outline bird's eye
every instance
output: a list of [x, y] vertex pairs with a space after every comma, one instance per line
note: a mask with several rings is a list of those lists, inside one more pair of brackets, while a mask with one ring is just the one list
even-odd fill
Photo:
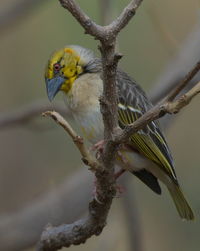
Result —
[[55, 63], [53, 67], [54, 67], [54, 71], [56, 71], [56, 72], [60, 70], [61, 67], [59, 63]]

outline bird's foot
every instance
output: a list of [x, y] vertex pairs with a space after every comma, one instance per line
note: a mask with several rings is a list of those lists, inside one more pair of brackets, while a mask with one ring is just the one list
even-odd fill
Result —
[[104, 140], [100, 140], [100, 141], [93, 145], [90, 149], [92, 151], [96, 151], [96, 158], [99, 159], [101, 154], [102, 154], [104, 147], [105, 141]]
[[116, 181], [126, 170], [122, 168], [114, 174], [114, 177]]
[[[114, 197], [119, 198], [123, 195], [124, 191], [125, 193], [125, 188], [121, 185], [120, 184], [116, 184], [116, 188], [115, 186], [116, 190], [116, 196]], [[116, 181], [126, 170], [122, 168], [114, 174], [114, 177]]]
[[119, 184], [116, 184], [115, 186], [116, 190], [116, 194], [115, 198], [119, 198], [123, 195], [126, 190], [127, 189], [123, 188], [125, 187]]
[[101, 151], [102, 152], [104, 148], [105, 141], [104, 140], [100, 140], [100, 141], [93, 145], [91, 149], [93, 151]]

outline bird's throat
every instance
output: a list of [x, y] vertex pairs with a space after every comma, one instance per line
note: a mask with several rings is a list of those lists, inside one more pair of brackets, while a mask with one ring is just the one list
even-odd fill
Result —
[[77, 77], [75, 76], [74, 76], [70, 78], [65, 81], [62, 85], [60, 89], [67, 94], [71, 89], [73, 84]]

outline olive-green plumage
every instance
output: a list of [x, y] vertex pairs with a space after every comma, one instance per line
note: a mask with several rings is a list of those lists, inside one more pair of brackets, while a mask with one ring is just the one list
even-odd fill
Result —
[[[63, 90], [66, 103], [69, 109], [71, 109], [74, 118], [80, 127], [85, 137], [92, 143], [96, 143], [103, 138], [103, 123], [100, 111], [99, 98], [103, 90], [103, 85], [101, 77], [102, 73], [102, 69], [101, 60], [95, 57], [91, 51], [79, 46], [68, 46], [55, 52], [51, 57], [48, 63], [45, 76], [48, 96], [51, 101], [59, 90]], [[130, 137], [130, 141], [120, 149], [116, 162], [118, 164], [125, 169], [130, 171], [155, 192], [160, 195], [161, 189], [158, 180], [162, 181], [167, 187], [172, 197], [178, 212], [181, 218], [189, 220], [193, 219], [194, 215], [181, 190], [175, 173], [173, 160], [167, 144], [157, 122], [149, 122], [147, 126]], [[144, 92], [139, 85], [124, 72], [118, 69], [116, 78], [118, 101], [118, 112], [119, 126], [122, 128], [138, 119], [142, 115], [152, 107]]]

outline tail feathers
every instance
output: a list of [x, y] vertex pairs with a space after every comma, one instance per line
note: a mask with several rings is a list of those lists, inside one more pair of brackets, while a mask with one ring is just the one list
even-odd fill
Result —
[[179, 186], [175, 184], [174, 184], [169, 187], [168, 186], [169, 193], [170, 191], [171, 197], [172, 197], [176, 207], [179, 214], [182, 219], [190, 220], [194, 220], [194, 216], [193, 212], [185, 198]]

